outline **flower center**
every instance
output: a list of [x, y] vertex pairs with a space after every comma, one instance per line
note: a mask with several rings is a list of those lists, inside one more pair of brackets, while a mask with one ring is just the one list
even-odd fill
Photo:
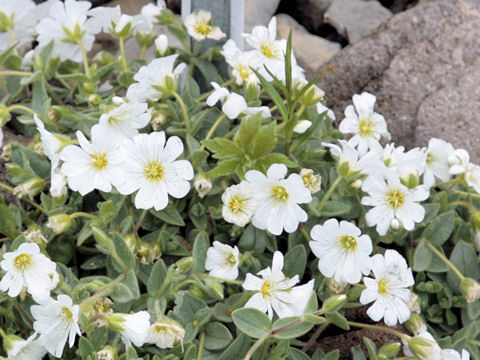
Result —
[[261, 294], [265, 297], [271, 296], [270, 295], [270, 294], [273, 288], [273, 282], [271, 281], [265, 281], [262, 286], [261, 290]]
[[386, 193], [386, 202], [388, 206], [394, 209], [398, 209], [398, 208], [402, 207], [405, 201], [405, 195], [400, 190], [394, 189], [395, 190], [391, 190]]
[[110, 126], [114, 126], [118, 124], [120, 119], [121, 119], [121, 116], [119, 115], [113, 115], [115, 116], [110, 116], [108, 119], [108, 123]]
[[348, 235], [342, 235], [340, 238], [339, 242], [339, 246], [341, 247], [343, 251], [348, 252], [352, 252], [356, 250], [357, 246], [357, 241], [354, 236]]
[[358, 127], [359, 135], [363, 137], [369, 137], [373, 135], [374, 133], [374, 124], [371, 118], [360, 119]]
[[67, 323], [72, 323], [73, 321], [73, 314], [71, 310], [68, 307], [64, 306], [61, 309], [60, 313], [60, 317]]
[[263, 43], [261, 46], [261, 53], [266, 57], [270, 59], [276, 58], [277, 56], [277, 50], [272, 43]]
[[102, 153], [98, 153], [91, 156], [92, 164], [93, 168], [97, 170], [98, 171], [102, 170], [106, 167], [108, 163], [107, 156], [105, 152], [100, 152]]
[[165, 170], [162, 164], [158, 162], [154, 161], [150, 161], [144, 168], [144, 174], [146, 179], [152, 182], [157, 182], [163, 180], [165, 176]]
[[285, 202], [289, 199], [289, 195], [287, 191], [284, 186], [278, 185], [273, 187], [272, 188], [272, 198], [277, 202]]
[[432, 163], [436, 160], [435, 156], [431, 153], [429, 153], [431, 152], [427, 153], [427, 157], [426, 162], [428, 165]]
[[237, 70], [241, 78], [245, 80], [250, 76], [250, 72], [248, 67], [246, 65], [242, 64], [236, 66], [236, 70]]
[[236, 215], [242, 212], [245, 205], [245, 199], [240, 197], [241, 196], [233, 196], [230, 200], [228, 206], [230, 211]]
[[224, 261], [225, 265], [232, 267], [234, 267], [235, 266], [237, 262], [235, 256], [232, 252], [228, 252], [230, 253], [226, 254]]
[[386, 278], [382, 278], [378, 283], [378, 291], [379, 295], [384, 296], [388, 295], [388, 288], [389, 280]]
[[[14, 23], [14, 13], [13, 13], [9, 16], [3, 12], [1, 10], [0, 12], [0, 32], [3, 32], [12, 31]], [[13, 39], [11, 39], [12, 41], [13, 43]]]
[[167, 332], [169, 328], [167, 326], [161, 325], [155, 325], [154, 328], [154, 332], [158, 334], [166, 333]]
[[29, 266], [33, 264], [33, 260], [31, 255], [27, 254], [21, 254], [14, 258], [14, 266], [18, 269], [22, 271], [26, 270]]
[[204, 36], [208, 36], [212, 30], [210, 25], [206, 22], [200, 22], [195, 25], [194, 28], [196, 32]]

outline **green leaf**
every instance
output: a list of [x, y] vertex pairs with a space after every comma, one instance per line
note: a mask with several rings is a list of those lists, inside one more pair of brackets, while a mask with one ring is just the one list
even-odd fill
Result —
[[250, 153], [250, 145], [252, 140], [259, 130], [261, 125], [262, 118], [260, 114], [255, 115], [248, 118], [244, 118], [241, 122], [237, 133], [234, 139], [234, 142], [239, 145], [240, 148], [246, 153]]
[[12, 240], [14, 240], [18, 235], [18, 228], [15, 219], [10, 210], [6, 205], [2, 199], [0, 199], [1, 203], [0, 204], [0, 232]]
[[82, 359], [83, 360], [87, 360], [87, 356], [88, 356], [95, 352], [93, 345], [90, 342], [87, 338], [82, 336], [79, 340], [79, 345], [78, 352]]
[[207, 306], [204, 301], [187, 293], [181, 297], [181, 303], [178, 307], [178, 313], [186, 322], [191, 323], [195, 320], [195, 316], [198, 311], [203, 308]]
[[235, 310], [232, 314], [232, 318], [234, 323], [239, 330], [249, 336], [253, 338], [259, 338], [263, 336], [266, 332], [270, 331], [272, 325], [270, 320], [266, 314], [256, 309], [252, 308], [243, 308]]
[[185, 226], [185, 223], [181, 215], [177, 209], [173, 202], [169, 202], [169, 203], [166, 208], [163, 209], [159, 211], [157, 211], [153, 209], [149, 210], [149, 213], [163, 221], [169, 224], [177, 226]]
[[454, 228], [455, 217], [455, 213], [452, 211], [441, 214], [434, 219], [433, 219], [425, 229], [422, 234], [422, 237], [431, 242], [435, 246], [441, 246], [444, 242], [448, 240]]
[[366, 358], [363, 352], [360, 347], [361, 346], [355, 346], [350, 349], [351, 351], [352, 356], [352, 360], [366, 360]]
[[46, 117], [51, 104], [51, 101], [47, 93], [44, 81], [40, 81], [33, 84], [32, 99], [32, 109], [42, 117]]
[[119, 265], [125, 270], [135, 269], [136, 263], [135, 258], [122, 236], [118, 233], [114, 233], [112, 239], [115, 249], [116, 256], [115, 259], [117, 262], [121, 262]]
[[230, 175], [236, 172], [237, 168], [243, 164], [244, 163], [240, 160], [236, 159], [231, 159], [227, 160], [223, 160], [218, 162], [216, 167], [212, 170], [206, 173], [206, 176], [213, 179], [217, 177], [222, 176]]
[[351, 205], [347, 203], [343, 202], [330, 200], [331, 201], [327, 201], [323, 207], [319, 212], [322, 216], [328, 217], [332, 217], [342, 215], [348, 213], [351, 209]]
[[363, 341], [367, 349], [369, 356], [370, 360], [377, 360], [378, 358], [377, 353], [377, 349], [375, 343], [370, 339], [366, 337], [363, 337]]
[[287, 39], [287, 46], [285, 56], [285, 85], [288, 90], [286, 91], [291, 91], [292, 87], [292, 65], [291, 60], [292, 62], [292, 35], [293, 31], [291, 28]]
[[158, 291], [165, 280], [167, 275], [167, 269], [162, 259], [158, 259], [152, 268], [147, 283], [147, 291], [150, 296], [155, 297]]
[[285, 254], [284, 259], [284, 266], [283, 271], [286, 276], [290, 278], [295, 277], [293, 276], [298, 275], [300, 279], [302, 278], [305, 270], [307, 257], [305, 247], [302, 245], [297, 245], [291, 249]]
[[199, 232], [195, 237], [194, 242], [192, 253], [193, 260], [192, 271], [195, 272], [204, 272], [205, 270], [204, 266], [206, 258], [206, 253], [210, 245], [207, 233], [203, 232]]
[[262, 85], [265, 89], [277, 107], [281, 114], [284, 121], [288, 119], [287, 111], [283, 103], [283, 99], [277, 91], [270, 82], [267, 81], [259, 72], [254, 69], [252, 69], [257, 77], [260, 81]]
[[205, 346], [206, 350], [220, 350], [226, 348], [230, 343], [233, 339], [232, 335], [226, 326], [219, 322], [212, 322], [207, 325], [206, 329]]
[[206, 148], [214, 153], [213, 157], [217, 159], [223, 159], [231, 157], [243, 157], [245, 154], [243, 150], [234, 142], [230, 140], [219, 138], [214, 139], [201, 141]]
[[276, 163], [280, 163], [285, 164], [287, 167], [294, 168], [299, 166], [294, 162], [288, 159], [288, 157], [283, 154], [279, 153], [272, 153], [265, 156], [259, 158], [255, 160], [254, 164], [254, 168], [263, 172], [266, 172], [269, 167], [273, 164]]
[[129, 270], [124, 280], [119, 283], [115, 285], [114, 289], [110, 295], [114, 301], [121, 303], [125, 303], [140, 297], [140, 293], [138, 285], [137, 277], [134, 270]]
[[288, 350], [289, 355], [288, 359], [293, 360], [309, 360], [310, 358], [309, 356], [302, 351], [298, 349], [291, 347]]
[[18, 44], [18, 42], [8, 48], [0, 54], [0, 65], [3, 65], [4, 63], [16, 48]]
[[329, 353], [320, 360], [338, 360], [339, 358], [339, 350], [335, 350]]
[[[421, 271], [438, 272], [445, 272], [448, 270], [448, 266], [432, 252], [427, 247], [425, 244], [425, 239], [422, 239], [418, 244], [415, 249], [413, 259], [413, 264], [412, 269], [417, 272]], [[439, 248], [439, 251], [443, 252], [443, 249]]]
[[391, 343], [382, 345], [380, 349], [379, 350], [378, 355], [381, 356], [389, 358], [395, 357], [397, 355], [401, 348], [401, 343], [397, 342], [393, 343]]
[[346, 318], [338, 313], [339, 312], [335, 312], [333, 313], [327, 313], [326, 315], [326, 319], [331, 323], [341, 328], [342, 329], [347, 330], [351, 329]]
[[229, 360], [238, 358], [239, 359], [243, 358], [247, 353], [251, 345], [251, 340], [247, 335], [243, 334], [239, 334], [239, 335], [218, 358], [217, 360]]
[[[313, 328], [313, 323], [303, 321], [288, 327], [274, 334], [273, 333], [273, 337], [280, 339], [294, 339], [299, 337], [305, 334]], [[298, 319], [298, 317], [287, 317], [276, 320], [273, 324], [272, 329], [275, 330], [279, 329], [289, 324]]]
[[210, 62], [196, 57], [192, 57], [190, 58], [193, 63], [200, 71], [204, 77], [207, 83], [214, 81], [217, 76], [218, 72], [215, 66]]
[[277, 142], [276, 133], [276, 122], [274, 121], [266, 126], [262, 126], [254, 137], [252, 141], [252, 145], [251, 156], [254, 160], [268, 154], [274, 149]]
[[[455, 247], [452, 252], [449, 259], [455, 266], [465, 277], [469, 277], [473, 279], [477, 279], [480, 278], [480, 266], [476, 256], [476, 252], [471, 245], [461, 240]], [[456, 274], [451, 270], [447, 273], [447, 281], [450, 286], [455, 289], [459, 286], [460, 280]]]

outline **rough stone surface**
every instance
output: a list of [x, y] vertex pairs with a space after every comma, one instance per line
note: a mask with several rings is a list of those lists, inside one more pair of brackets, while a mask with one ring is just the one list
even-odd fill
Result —
[[[323, 25], [323, 18], [325, 13], [330, 6], [333, 0], [288, 0], [287, 5], [292, 8], [294, 13], [293, 17], [297, 19], [301, 19], [302, 25], [306, 27], [311, 33], [316, 33], [319, 27]], [[283, 2], [280, 6], [279, 12], [283, 12], [281, 10]], [[290, 14], [292, 12], [284, 11]]]
[[318, 70], [324, 75], [318, 85], [326, 91], [328, 105], [333, 107], [338, 119], [342, 120], [344, 107], [350, 103], [353, 94], [367, 91], [377, 95], [376, 111], [385, 116], [394, 142], [408, 147], [426, 146], [430, 137], [435, 136], [450, 141], [455, 147], [468, 149], [474, 162], [480, 162], [480, 68], [480, 3], [476, 0], [439, 0], [424, 3], [393, 17], [372, 35], [343, 50]]
[[333, 0], [324, 17], [325, 22], [334, 26], [338, 33], [348, 39], [350, 43], [354, 43], [358, 41], [362, 38], [371, 33], [380, 25], [390, 18], [392, 14], [389, 10], [384, 7], [377, 1], [351, 0]]
[[245, 26], [244, 31], [248, 33], [250, 32], [254, 26], [260, 25], [267, 26], [271, 18], [275, 13], [281, 0], [245, 0]]
[[293, 49], [298, 62], [306, 71], [307, 78], [313, 78], [316, 74], [318, 67], [329, 60], [335, 54], [340, 50], [341, 46], [337, 43], [327, 40], [315, 35], [310, 34], [303, 26], [299, 24], [291, 17], [285, 14], [279, 14], [277, 17], [277, 38], [287, 38], [291, 28], [293, 31]]

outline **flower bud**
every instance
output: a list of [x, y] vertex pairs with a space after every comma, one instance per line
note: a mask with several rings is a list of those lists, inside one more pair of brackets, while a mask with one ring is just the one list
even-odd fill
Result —
[[11, 155], [12, 157], [12, 145], [13, 144], [9, 143], [3, 146], [1, 155], [0, 156], [3, 160], [7, 161], [7, 162], [12, 160]]
[[357, 179], [351, 183], [350, 186], [355, 189], [359, 189], [361, 188], [363, 184], [363, 180], [359, 179]]
[[87, 81], [85, 82], [83, 82], [82, 85], [84, 89], [87, 93], [93, 93], [94, 91], [94, 87], [92, 83]]
[[123, 98], [118, 96], [114, 96], [113, 98], [112, 96], [112, 102], [113, 104], [119, 106], [126, 102], [125, 101]]
[[[324, 96], [325, 96], [325, 92], [317, 86], [315, 85], [311, 85], [308, 89], [303, 95], [301, 101], [304, 106], [310, 106], [314, 105], [320, 101], [321, 101]], [[300, 80], [302, 81], [297, 82], [296, 88], [298, 92], [302, 91], [302, 89], [309, 83], [305, 80]]]
[[248, 81], [245, 85], [245, 90], [244, 94], [247, 101], [248, 102], [257, 100], [259, 93], [259, 86], [256, 82], [252, 81]]
[[31, 199], [40, 193], [43, 189], [45, 184], [44, 180], [38, 177], [36, 177], [22, 183], [14, 188], [13, 192], [18, 198], [27, 197]]
[[99, 66], [103, 66], [108, 65], [114, 62], [115, 60], [114, 56], [111, 53], [107, 51], [99, 51], [93, 58], [93, 60], [94, 62], [99, 64]]
[[200, 198], [202, 198], [208, 193], [209, 193], [212, 188], [212, 181], [208, 178], [201, 174], [197, 174], [195, 177], [194, 182], [194, 187], [197, 192], [198, 193]]
[[168, 49], [168, 39], [166, 35], [162, 34], [158, 36], [158, 37], [155, 41], [155, 47], [158, 52], [160, 56], [164, 56], [166, 53]]
[[390, 227], [395, 230], [399, 229], [401, 226], [401, 225], [398, 219], [395, 218], [391, 220]]
[[48, 110], [48, 119], [52, 122], [57, 123], [60, 118], [58, 111], [54, 108], [53, 107]]
[[421, 316], [417, 315], [419, 314], [412, 313], [409, 319], [405, 323], [405, 325], [410, 332], [416, 336], [417, 335], [422, 332], [427, 331], [427, 329], [426, 325]]
[[411, 311], [413, 313], [420, 314], [421, 310], [421, 308], [419, 300], [418, 295], [412, 292], [411, 293], [411, 294], [408, 301], [407, 300], [407, 305]]
[[97, 315], [109, 315], [113, 313], [112, 307], [113, 305], [113, 301], [106, 297], [102, 297], [102, 298], [97, 299], [93, 305], [92, 306], [92, 314], [90, 314], [94, 316]]
[[88, 100], [90, 104], [95, 105], [99, 105], [102, 101], [101, 97], [97, 94], [92, 94], [88, 96]]
[[163, 317], [160, 319], [158, 319], [155, 323], [151, 325], [148, 336], [146, 342], [154, 344], [161, 349], [173, 348], [175, 342], [177, 341], [181, 342], [183, 347], [183, 340], [185, 335], [185, 331], [183, 327], [177, 322], [167, 317]]
[[300, 120], [295, 126], [292, 131], [299, 134], [303, 134], [304, 133], [311, 127], [312, 123], [308, 120]]
[[130, 251], [134, 254], [135, 254], [136, 250], [139, 245], [139, 243], [138, 238], [134, 235], [130, 234], [125, 236], [124, 239]]
[[210, 293], [219, 299], [223, 299], [224, 297], [224, 288], [222, 284], [218, 281], [214, 279], [207, 278], [203, 280]]
[[62, 233], [67, 230], [70, 226], [72, 221], [72, 216], [67, 214], [58, 214], [56, 215], [50, 216], [47, 223], [47, 227], [52, 229], [55, 233], [59, 234]]
[[193, 258], [190, 256], [186, 257], [184, 257], [178, 261], [176, 262], [177, 268], [180, 272], [185, 272], [189, 270], [190, 270], [193, 264]]
[[152, 34], [148, 34], [143, 31], [137, 31], [135, 34], [136, 41], [137, 41], [141, 48], [149, 48], [154, 44], [155, 40], [155, 36]]
[[10, 113], [8, 109], [5, 105], [1, 104], [0, 105], [0, 128], [4, 126], [10, 119], [11, 117]]
[[151, 115], [151, 118], [150, 123], [155, 131], [159, 130], [166, 122], [167, 118], [166, 113], [165, 111], [158, 110], [152, 109], [154, 108], [149, 108], [148, 111]]
[[324, 301], [322, 308], [323, 313], [327, 313], [334, 312], [341, 308], [341, 306], [345, 303], [347, 299], [347, 295], [343, 294], [339, 295], [335, 295], [330, 297]]
[[166, 8], [164, 8], [156, 17], [160, 25], [167, 25], [171, 23], [175, 20], [175, 16], [173, 12], [170, 10]]
[[305, 186], [310, 190], [311, 194], [314, 194], [321, 190], [321, 179], [322, 179], [320, 175], [314, 175], [314, 173], [312, 169], [308, 169], [304, 168], [300, 171], [300, 174], [299, 174], [303, 181]]
[[412, 353], [420, 360], [427, 360], [432, 359], [432, 355], [437, 351], [438, 346], [435, 341], [429, 340], [419, 336], [415, 336], [408, 341], [408, 345]]
[[27, 241], [28, 242], [35, 243], [41, 247], [42, 247], [47, 243], [47, 239], [46, 239], [37, 225], [33, 225], [23, 232], [23, 233]]
[[348, 285], [348, 283], [346, 282], [340, 282], [336, 281], [333, 277], [328, 280], [328, 287], [331, 292], [335, 294], [341, 294], [345, 289]]
[[159, 258], [161, 254], [161, 250], [159, 246], [152, 243], [141, 242], [137, 247], [135, 252], [139, 262], [145, 265], [152, 264], [155, 260]]
[[103, 349], [97, 352], [97, 356], [98, 360], [115, 360], [117, 357], [116, 349], [110, 346], [105, 346]]
[[478, 282], [471, 278], [466, 277], [462, 279], [460, 286], [460, 291], [461, 293], [465, 298], [468, 303], [472, 303], [479, 299], [480, 299], [480, 285]]

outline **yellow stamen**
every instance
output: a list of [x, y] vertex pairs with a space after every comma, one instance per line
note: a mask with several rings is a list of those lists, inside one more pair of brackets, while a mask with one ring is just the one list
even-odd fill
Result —
[[204, 36], [208, 36], [212, 31], [212, 27], [210, 26], [210, 22], [200, 22], [196, 24], [195, 24], [194, 28], [195, 32], [196, 32]]
[[382, 278], [378, 283], [378, 291], [379, 295], [383, 296], [388, 295], [388, 288], [389, 280], [386, 278]]
[[18, 269], [23, 271], [27, 269], [29, 266], [33, 264], [33, 260], [31, 255], [27, 254], [21, 254], [14, 258], [14, 266]]
[[374, 133], [374, 123], [371, 118], [364, 118], [359, 121], [359, 126], [358, 124], [359, 130], [359, 135], [363, 137], [369, 137], [373, 135]]
[[233, 196], [230, 200], [228, 204], [228, 207], [231, 212], [236, 215], [243, 212], [245, 204], [246, 199], [242, 198], [241, 197], [237, 195], [238, 196]]
[[63, 306], [60, 312], [60, 317], [67, 323], [71, 323], [73, 320], [73, 314], [71, 310], [65, 306]]
[[238, 65], [237, 65], [235, 69], [236, 69], [242, 79], [245, 80], [249, 77], [251, 72], [249, 68], [245, 65], [244, 64], [240, 64]]
[[289, 199], [289, 195], [287, 191], [284, 186], [279, 185], [272, 187], [272, 198], [277, 202], [285, 202]]
[[235, 266], [237, 262], [235, 257], [233, 253], [231, 252], [229, 252], [225, 257], [224, 262], [226, 265], [231, 267]]
[[267, 43], [263, 43], [261, 46], [261, 51], [264, 56], [270, 59], [276, 58], [277, 56], [277, 49], [272, 45], [274, 44]]
[[264, 298], [270, 296], [270, 294], [273, 288], [273, 284], [272, 281], [265, 281], [262, 286], [261, 291], [260, 291]]
[[152, 182], [157, 182], [163, 180], [165, 175], [165, 170], [162, 164], [158, 162], [154, 161], [150, 161], [144, 168], [144, 174], [147, 180], [151, 181]]
[[352, 252], [356, 250], [357, 246], [357, 241], [355, 238], [355, 237], [348, 235], [342, 235], [339, 240], [339, 245], [342, 249], [344, 251], [348, 252]]
[[399, 190], [395, 189], [391, 190], [386, 193], [386, 198], [385, 200], [388, 206], [394, 209], [398, 209], [398, 208], [402, 207], [405, 201], [405, 197], [404, 193]]
[[104, 169], [108, 164], [107, 156], [105, 152], [101, 152], [93, 155], [91, 155], [92, 165], [95, 169], [99, 171]]

